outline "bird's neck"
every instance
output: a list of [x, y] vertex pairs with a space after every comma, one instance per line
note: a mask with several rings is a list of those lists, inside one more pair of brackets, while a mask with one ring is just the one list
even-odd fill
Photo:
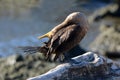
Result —
[[66, 24], [67, 23], [63, 22], [62, 23], [58, 25], [51, 30], [54, 34], [55, 33], [66, 26]]

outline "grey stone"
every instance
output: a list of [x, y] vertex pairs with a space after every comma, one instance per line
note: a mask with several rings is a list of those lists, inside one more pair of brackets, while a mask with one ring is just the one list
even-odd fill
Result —
[[109, 59], [105, 58], [104, 57], [92, 52], [88, 52], [84, 54], [73, 58], [72, 59], [70, 62], [61, 64], [56, 67], [57, 68], [52, 69], [46, 73], [38, 76], [27, 79], [28, 80], [89, 80], [87, 79], [92, 80], [119, 80], [120, 78], [120, 64]]

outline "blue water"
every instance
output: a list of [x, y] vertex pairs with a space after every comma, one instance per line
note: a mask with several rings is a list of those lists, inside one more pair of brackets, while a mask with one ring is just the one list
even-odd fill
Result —
[[54, 25], [52, 24], [38, 20], [36, 20], [31, 18], [32, 20], [27, 19], [29, 18], [25, 19], [12, 19], [8, 18], [10, 19], [3, 18], [5, 19], [0, 19], [0, 27], [1, 25], [0, 30], [0, 56], [4, 57], [7, 56], [14, 54], [16, 54], [17, 53], [16, 48], [16, 47], [23, 46], [41, 46], [39, 45], [43, 42], [40, 41], [44, 41], [44, 39], [42, 40], [38, 40], [37, 37], [41, 35], [50, 30], [51, 27], [52, 29], [51, 25], [52, 26]]
[[42, 34], [35, 34], [37, 35], [33, 35], [22, 38], [19, 38], [13, 39], [9, 41], [4, 42], [0, 42], [0, 55], [1, 57], [5, 57], [13, 54], [17, 54], [20, 49], [17, 47], [31, 46], [41, 46], [44, 41], [47, 41], [47, 38], [41, 39], [43, 40], [38, 40], [37, 37], [38, 36]]

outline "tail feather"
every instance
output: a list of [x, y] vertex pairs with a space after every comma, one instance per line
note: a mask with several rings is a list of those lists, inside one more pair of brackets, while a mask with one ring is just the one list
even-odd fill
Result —
[[45, 57], [49, 56], [47, 57], [50, 58], [51, 52], [50, 55], [47, 55], [48, 51], [49, 53], [49, 48], [51, 40], [50, 38], [48, 42], [44, 42], [44, 45], [42, 46], [36, 46], [38, 47], [34, 46], [24, 46], [18, 47], [20, 52], [23, 51], [21, 52], [27, 55], [28, 54], [39, 53], [37, 52], [42, 53]]

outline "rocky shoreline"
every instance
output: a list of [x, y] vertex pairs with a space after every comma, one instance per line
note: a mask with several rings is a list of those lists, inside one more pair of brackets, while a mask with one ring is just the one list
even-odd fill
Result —
[[[91, 53], [92, 57], [89, 56], [89, 54], [82, 54], [86, 52], [87, 51], [83, 49], [82, 51], [80, 50], [71, 50], [69, 53], [73, 54], [71, 55], [65, 55], [68, 56], [71, 58], [77, 56], [81, 58], [79, 58], [80, 60], [78, 64], [78, 62], [74, 63], [75, 62], [69, 63], [73, 65], [74, 64], [81, 66], [82, 61], [85, 65], [89, 65], [87, 67], [83, 65], [83, 67], [77, 67], [85, 73], [84, 75], [82, 72], [77, 72], [78, 69], [72, 67], [72, 74], [67, 74], [70, 71], [66, 72], [65, 71], [66, 75], [65, 76], [64, 74], [62, 79], [59, 77], [57, 75], [55, 79], [51, 79], [51, 78], [48, 80], [61, 80], [64, 78], [71, 78], [71, 76], [70, 75], [74, 78], [77, 76], [81, 77], [82, 80], [87, 80], [89, 79], [85, 78], [87, 74], [88, 75], [89, 74], [89, 78], [93, 79], [93, 77], [96, 77], [95, 73], [103, 72], [102, 75], [97, 77], [98, 80], [102, 80], [101, 76], [106, 76], [107, 76], [105, 80], [114, 80], [119, 80], [120, 78], [120, 65], [119, 67], [120, 56], [120, 16], [118, 15], [120, 10], [120, 4], [119, 2], [117, 3], [108, 5], [108, 6], [97, 10], [90, 15], [90, 13], [88, 19], [92, 28], [89, 30], [90, 34], [88, 33], [86, 37], [90, 37], [83, 40], [82, 43], [86, 42], [92, 42], [90, 46], [87, 43], [83, 46], [88, 49], [86, 50], [92, 51]], [[38, 53], [27, 55], [15, 55], [4, 58], [0, 58], [0, 72], [1, 72], [0, 76], [0, 80], [24, 80], [29, 78], [32, 77], [38, 76], [42, 74], [45, 73], [51, 69], [56, 69], [55, 67], [61, 64], [62, 63], [55, 62], [51, 62], [45, 61], [43, 55], [42, 57], [41, 53], [36, 52]], [[104, 62], [100, 63], [101, 62], [91, 63], [95, 60], [91, 61], [91, 57], [92, 59], [95, 58], [97, 62], [98, 58]], [[99, 64], [103, 64], [101, 69], [101, 65], [99, 65], [96, 69], [96, 66], [94, 66]], [[96, 38], [97, 39], [93, 40], [95, 37], [91, 35], [96, 35]], [[82, 58], [78, 55], [84, 56], [84, 59], [81, 59]], [[74, 5], [71, 9], [71, 11], [75, 11], [73, 9]], [[61, 17], [59, 17], [57, 21], [59, 22], [59, 18], [61, 21]], [[80, 75], [76, 74], [75, 76], [76, 72], [82, 74]], [[81, 9], [75, 8], [76, 10], [80, 10]], [[91, 76], [88, 71], [91, 71]], [[45, 78], [43, 77], [40, 79], [42, 80]], [[84, 61], [85, 58], [88, 61]], [[34, 78], [29, 79], [32, 80], [34, 80]], [[114, 10], [113, 12], [113, 6], [114, 8], [115, 6]], [[89, 39], [89, 41], [87, 41], [85, 40]], [[70, 12], [70, 11], [67, 12], [66, 14]], [[118, 7], [117, 9], [116, 7], [117, 5]], [[96, 52], [95, 54], [92, 52]], [[93, 68], [93, 72], [92, 74], [92, 70]], [[74, 79], [76, 80], [79, 78]], [[79, 7], [79, 5], [76, 6]], [[89, 50], [88, 47], [88, 45], [89, 46]], [[97, 57], [97, 58], [95, 57], [96, 55]], [[42, 76], [38, 77], [40, 78]], [[48, 74], [51, 75], [53, 74]], [[101, 56], [102, 54], [102, 58]], [[88, 69], [89, 66], [89, 70]], [[99, 70], [100, 68], [100, 72]]]
[[25, 55], [27, 56], [18, 55], [14, 55], [7, 58], [1, 58], [0, 61], [0, 66], [1, 64], [0, 68], [0, 72], [1, 72], [0, 76], [0, 80], [24, 80], [28, 78], [29, 77], [36, 76], [44, 73], [50, 69], [55, 67], [55, 66], [59, 64], [57, 63], [46, 62], [43, 58], [44, 57], [39, 54], [41, 53], [35, 53], [37, 54]]

